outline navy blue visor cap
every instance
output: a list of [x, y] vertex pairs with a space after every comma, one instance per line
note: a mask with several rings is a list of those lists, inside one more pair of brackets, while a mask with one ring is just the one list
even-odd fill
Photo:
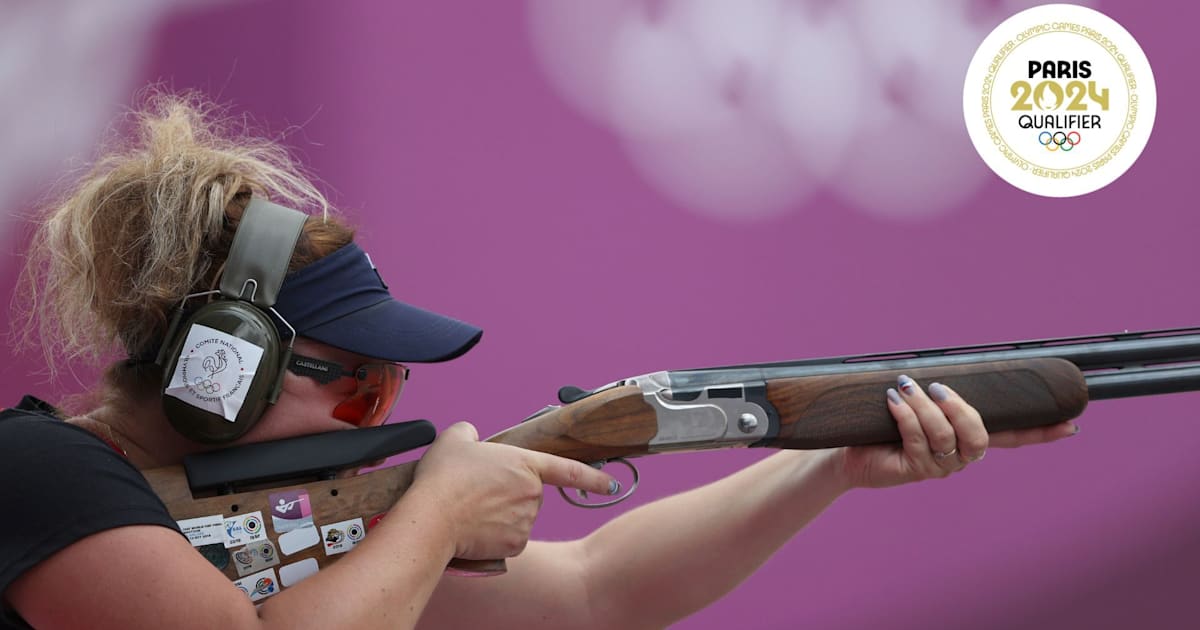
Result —
[[367, 254], [353, 242], [331, 254], [287, 276], [282, 285], [274, 308], [300, 335], [351, 352], [387, 361], [422, 363], [447, 361], [463, 355], [479, 341], [482, 335], [481, 329], [461, 321], [401, 302], [393, 298]]

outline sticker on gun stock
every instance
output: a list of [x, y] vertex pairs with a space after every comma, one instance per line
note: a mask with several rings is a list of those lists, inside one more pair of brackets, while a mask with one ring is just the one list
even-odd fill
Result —
[[229, 552], [223, 544], [217, 543], [196, 547], [197, 551], [216, 568], [223, 571], [229, 564], [230, 560], [230, 556]]
[[268, 569], [232, 582], [234, 585], [248, 596], [252, 602], [256, 602], [279, 592], [280, 588], [274, 569]]
[[303, 489], [269, 494], [269, 502], [271, 509], [272, 524], [276, 534], [281, 534], [305, 527], [313, 527], [313, 523], [311, 504], [308, 493]]
[[365, 537], [366, 530], [361, 518], [355, 518], [321, 527], [321, 538], [324, 543], [326, 556], [330, 556], [344, 553], [350, 550]]
[[279, 550], [285, 555], [291, 555], [303, 550], [311, 547], [319, 543], [321, 538], [313, 524], [308, 526], [293, 530], [280, 535], [278, 539]]
[[225, 531], [223, 514], [206, 516], [176, 521], [180, 529], [194, 547], [199, 547], [212, 544], [223, 544], [225, 540]]
[[274, 545], [268, 539], [260, 542], [249, 544], [245, 548], [237, 550], [232, 553], [235, 565], [239, 575], [243, 577], [269, 567], [273, 567], [279, 563], [279, 554]]
[[264, 540], [267, 539], [261, 510], [248, 514], [224, 519], [224, 528], [226, 537], [225, 544], [226, 548], [230, 548]]
[[316, 560], [312, 558], [308, 558], [298, 562], [282, 566], [279, 570], [279, 576], [284, 588], [291, 587], [310, 576], [318, 572], [319, 566]]

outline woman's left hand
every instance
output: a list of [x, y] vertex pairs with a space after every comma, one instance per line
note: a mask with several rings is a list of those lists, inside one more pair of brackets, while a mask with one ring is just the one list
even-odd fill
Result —
[[1000, 432], [989, 436], [978, 412], [947, 386], [936, 383], [930, 384], [927, 395], [917, 383], [905, 376], [900, 376], [896, 389], [887, 390], [888, 406], [898, 426], [903, 442], [899, 445], [878, 445], [843, 448], [839, 454], [840, 472], [852, 487], [887, 487], [924, 479], [945, 477], [983, 458], [989, 447], [1011, 448], [1052, 441], [1071, 436], [1078, 432], [1078, 426], [1069, 421], [1045, 427]]

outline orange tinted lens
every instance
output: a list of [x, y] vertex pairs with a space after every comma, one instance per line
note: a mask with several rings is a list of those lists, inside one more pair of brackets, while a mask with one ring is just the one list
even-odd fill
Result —
[[398, 398], [403, 386], [403, 377], [399, 366], [388, 363], [374, 363], [361, 366], [356, 370], [357, 391], [333, 410], [334, 418], [362, 427], [376, 426], [382, 423], [390, 414]]

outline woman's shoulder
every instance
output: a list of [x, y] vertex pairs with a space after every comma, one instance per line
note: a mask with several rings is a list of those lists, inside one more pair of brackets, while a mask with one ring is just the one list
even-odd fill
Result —
[[139, 471], [124, 457], [95, 434], [62, 419], [49, 405], [27, 396], [20, 405], [0, 411], [0, 477], [6, 481], [0, 485], [0, 503], [8, 509], [19, 506], [30, 509], [68, 504], [101, 512], [113, 504], [127, 506], [133, 503], [161, 508], [161, 504]]
[[0, 520], [0, 593], [21, 573], [56, 552], [83, 538], [99, 532], [128, 525], [153, 524], [178, 530], [174, 521], [138, 470], [94, 435], [57, 417], [50, 408], [24, 405], [0, 411], [0, 497], [7, 518]]
[[78, 457], [89, 452], [95, 447], [101, 447], [94, 455], [103, 455], [104, 443], [89, 432], [64, 420], [53, 406], [35, 397], [27, 395], [15, 406], [0, 410], [0, 461], [45, 459], [49, 462], [62, 457]]
[[16, 406], [0, 409], [0, 453], [6, 457], [21, 457], [26, 453], [31, 441], [39, 441], [51, 438], [59, 438], [72, 441], [86, 436], [77, 433], [77, 428], [64, 421], [52, 406], [32, 396], [26, 395]]
[[28, 414], [38, 415], [46, 417], [61, 417], [62, 413], [51, 404], [33, 395], [25, 394], [16, 405], [10, 408], [0, 408], [0, 416]]

